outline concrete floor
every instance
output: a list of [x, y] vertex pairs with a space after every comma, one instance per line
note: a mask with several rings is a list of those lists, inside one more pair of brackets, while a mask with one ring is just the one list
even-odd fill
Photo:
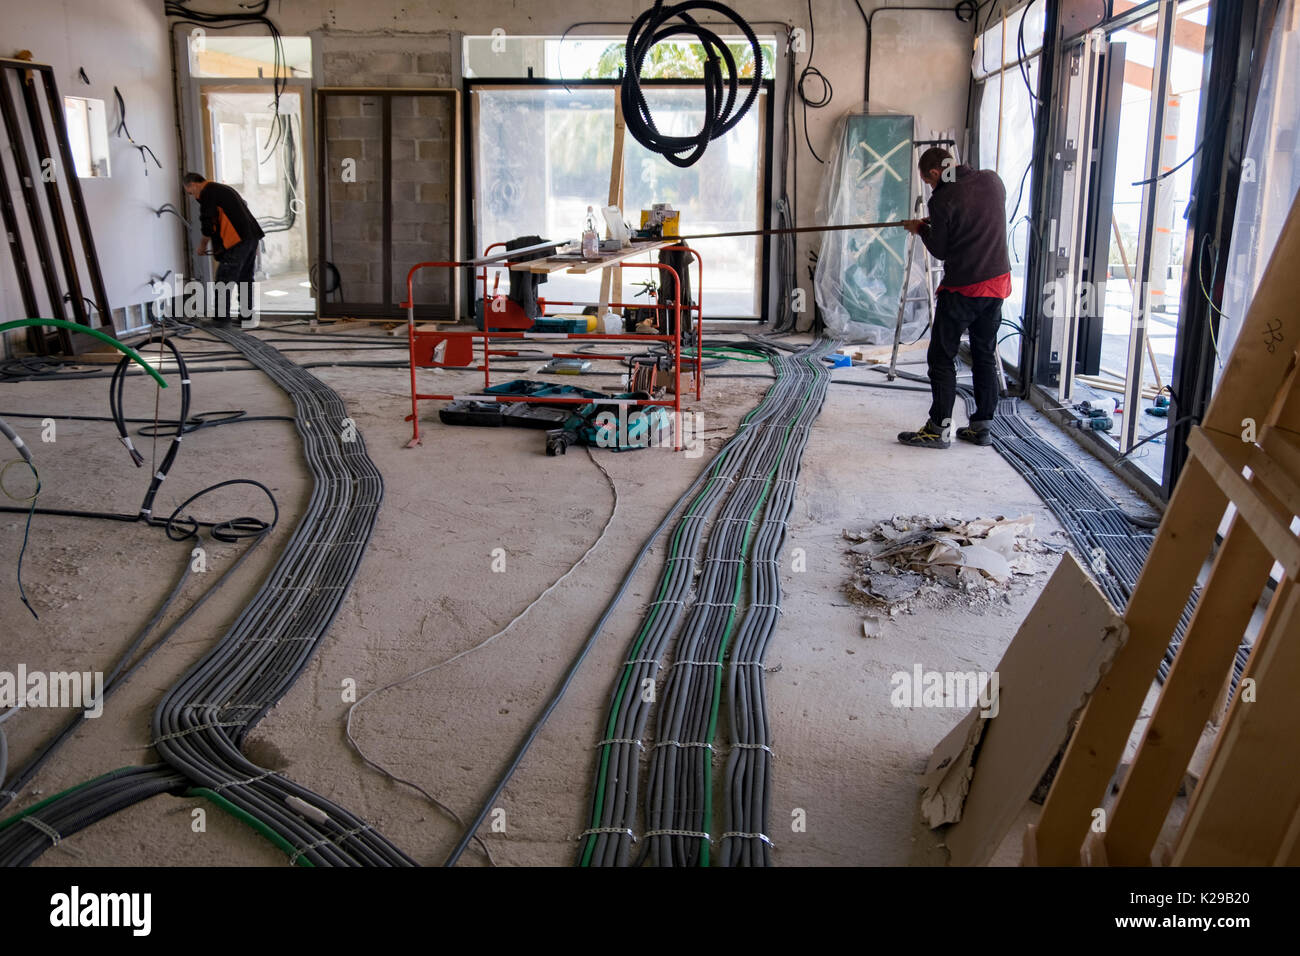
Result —
[[[834, 385], [807, 449], [787, 547], [806, 552], [806, 571], [784, 575], [785, 612], [769, 654], [768, 694], [777, 757], [772, 825], [776, 865], [943, 864], [942, 838], [919, 825], [917, 776], [932, 749], [962, 714], [956, 710], [896, 709], [890, 705], [890, 675], [918, 663], [935, 670], [992, 670], [1048, 575], [1020, 580], [995, 609], [921, 609], [888, 622], [880, 639], [862, 637], [862, 611], [843, 595], [848, 570], [841, 530], [866, 527], [895, 514], [1035, 515], [1039, 537], [1065, 542], [1044, 504], [994, 450], [959, 444], [944, 452], [904, 448], [893, 435], [921, 424], [929, 401], [923, 394]], [[365, 767], [344, 739], [345, 684], [354, 680], [358, 696], [480, 643], [504, 627], [592, 545], [613, 504], [608, 485], [583, 451], [548, 459], [537, 431], [443, 427], [431, 402], [422, 406], [424, 445], [408, 451], [406, 372], [400, 369], [316, 369], [343, 396], [386, 483], [375, 535], [343, 610], [299, 681], [250, 736], [246, 749], [253, 761], [284, 773], [362, 816], [422, 864], [440, 864], [460, 829], [425, 798]], [[368, 756], [423, 787], [464, 817], [472, 815], [583, 641], [637, 548], [765, 389], [762, 379], [715, 379], [695, 407], [704, 414], [708, 453], [697, 459], [659, 449], [599, 456], [619, 490], [618, 508], [605, 538], [577, 571], [501, 638], [465, 658], [371, 699], [357, 712], [353, 732]], [[140, 525], [36, 516], [22, 576], [41, 620], [32, 621], [13, 584], [23, 519], [0, 515], [0, 618], [6, 623], [1, 669], [106, 669], [168, 592], [193, 548]], [[228, 478], [253, 477], [274, 489], [282, 514], [272, 538], [76, 736], [7, 813], [115, 767], [154, 761], [147, 724], [158, 696], [228, 627], [286, 541], [307, 500], [307, 471], [290, 421], [227, 425], [189, 435], [154, 510], [164, 515], [199, 488]], [[501, 800], [503, 832], [483, 831], [498, 865], [570, 865], [585, 821], [594, 750], [610, 689], [663, 560], [657, 547]], [[284, 865], [283, 853], [201, 800], [164, 796], [121, 812], [46, 852], [39, 865]], [[135, 511], [149, 473], [132, 467], [110, 423], [59, 421], [56, 442], [42, 444], [38, 420], [8, 418], [32, 446], [43, 479], [41, 506]], [[290, 415], [289, 399], [258, 371], [194, 374], [192, 412], [244, 407], [250, 415]], [[0, 385], [0, 416], [20, 412], [104, 415], [106, 380]], [[29, 709], [7, 722], [13, 770], [62, 723], [65, 712]], [[267, 512], [258, 493], [236, 485], [196, 504], [200, 517]], [[205, 544], [210, 578], [197, 574], [166, 620], [176, 617], [246, 545]], [[482, 380], [473, 373], [428, 370], [422, 388], [464, 392]], [[128, 388], [127, 415], [152, 419], [156, 389], [137, 377]], [[1141, 509], [1116, 478], [1106, 485], [1128, 508]], [[880, 383], [885, 376], [854, 368], [836, 377]], [[330, 332], [281, 347], [328, 348]], [[164, 391], [162, 416], [175, 415], [176, 397]], [[761, 372], [765, 366], [731, 364], [720, 372]], [[505, 572], [490, 569], [496, 548], [505, 549]], [[366, 359], [401, 358], [395, 350], [353, 356]], [[472, 845], [461, 864], [487, 862]], [[186, 351], [218, 347], [192, 336]], [[804, 833], [790, 828], [797, 810], [807, 819]], [[290, 352], [302, 363], [331, 356]], [[148, 461], [152, 442], [135, 438]], [[356, 331], [392, 343], [378, 329]]]

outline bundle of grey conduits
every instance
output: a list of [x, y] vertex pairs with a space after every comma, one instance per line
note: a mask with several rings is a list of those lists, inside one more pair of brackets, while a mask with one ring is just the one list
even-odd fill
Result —
[[44, 849], [104, 816], [156, 793], [179, 791], [204, 796], [253, 826], [301, 865], [411, 865], [415, 862], [369, 826], [335, 803], [249, 761], [239, 750], [245, 735], [293, 684], [327, 632], [353, 580], [374, 525], [383, 490], [382, 478], [366, 452], [361, 435], [343, 427], [347, 413], [339, 394], [272, 348], [241, 332], [215, 328], [210, 331], [233, 346], [288, 393], [296, 406], [295, 422], [314, 481], [306, 511], [260, 590], [217, 644], [164, 695], [152, 716], [152, 741], [167, 766], [123, 769], [71, 790], [0, 824], [0, 863], [28, 863]]
[[[598, 761], [589, 827], [580, 846], [579, 865], [622, 865], [645, 861], [659, 865], [709, 865], [716, 842], [722, 865], [765, 865], [771, 862], [768, 829], [772, 757], [763, 683], [763, 662], [780, 610], [778, 550], [782, 546], [807, 433], [824, 401], [830, 376], [821, 359], [834, 345], [825, 339], [790, 356], [764, 344], [750, 346], [767, 355], [775, 370], [775, 383], [702, 477], [702, 486], [675, 527], [665, 568], [616, 684], [598, 748]], [[725, 675], [731, 735], [725, 787], [724, 832], [715, 833], [713, 758]], [[645, 750], [650, 751], [643, 841], [636, 861], [631, 856], [638, 825], [640, 759]], [[654, 743], [645, 741], [647, 720], [656, 706], [658, 718]], [[673, 661], [666, 680], [657, 684], [674, 639]]]

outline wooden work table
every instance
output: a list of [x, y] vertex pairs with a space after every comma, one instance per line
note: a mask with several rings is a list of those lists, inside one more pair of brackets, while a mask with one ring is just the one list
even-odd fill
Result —
[[602, 253], [595, 259], [556, 256], [522, 262], [512, 263], [509, 268], [514, 271], [551, 274], [563, 271], [569, 274], [590, 274], [619, 264], [635, 256], [669, 246], [678, 243], [675, 238], [670, 239], [634, 242], [631, 247], [608, 253]]

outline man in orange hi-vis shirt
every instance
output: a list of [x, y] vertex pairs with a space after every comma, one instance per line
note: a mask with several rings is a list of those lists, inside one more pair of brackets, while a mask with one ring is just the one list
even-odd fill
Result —
[[237, 287], [239, 291], [240, 311], [245, 317], [252, 316], [253, 284], [257, 249], [264, 232], [238, 192], [230, 186], [206, 180], [202, 175], [191, 172], [183, 177], [185, 191], [199, 203], [202, 239], [196, 251], [198, 255], [206, 255], [210, 244], [217, 266], [214, 280], [215, 300], [212, 318], [217, 323], [228, 323], [231, 317], [230, 293]]

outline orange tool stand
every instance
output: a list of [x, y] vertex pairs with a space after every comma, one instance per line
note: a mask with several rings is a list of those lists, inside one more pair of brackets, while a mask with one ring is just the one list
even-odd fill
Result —
[[[484, 388], [491, 386], [491, 355], [512, 356], [518, 352], [491, 348], [493, 339], [567, 339], [597, 341], [667, 342], [673, 353], [673, 399], [610, 399], [607, 403], [625, 408], [639, 406], [671, 406], [674, 411], [676, 449], [680, 450], [682, 348], [681, 343], [681, 312], [695, 310], [696, 354], [684, 360], [694, 367], [695, 399], [702, 397], [703, 357], [702, 326], [702, 259], [697, 251], [684, 246], [656, 246], [608, 257], [609, 262], [568, 260], [550, 269], [558, 260], [531, 260], [518, 265], [541, 264], [542, 271], [557, 271], [568, 263], [574, 263], [569, 272], [582, 273], [609, 267], [658, 269], [678, 278], [675, 270], [665, 264], [626, 262], [627, 255], [642, 251], [657, 251], [664, 248], [691, 252], [696, 261], [699, 278], [696, 285], [696, 305], [683, 305], [680, 301], [680, 282], [675, 285], [677, 293], [671, 305], [675, 319], [675, 334], [556, 333], [526, 331], [532, 324], [517, 303], [501, 295], [487, 296], [488, 266], [507, 267], [517, 264], [507, 258], [527, 249], [491, 255], [491, 250], [504, 243], [494, 243], [479, 260], [424, 262], [413, 265], [407, 274], [407, 300], [400, 305], [407, 309], [412, 413], [405, 418], [414, 426], [408, 448], [421, 444], [417, 403], [422, 400], [450, 401], [461, 400], [558, 404], [591, 404], [594, 399], [484, 394], [424, 394], [417, 391], [416, 368], [474, 368], [484, 373]], [[414, 315], [413, 278], [423, 268], [478, 268], [484, 291], [484, 330], [417, 329]], [[555, 357], [623, 360], [619, 357], [557, 352]], [[483, 363], [474, 366], [475, 339], [482, 339]], [[543, 316], [547, 307], [576, 304], [538, 299]], [[638, 303], [610, 302], [609, 308], [643, 308]], [[487, 331], [492, 327], [509, 329], [505, 331]]]

